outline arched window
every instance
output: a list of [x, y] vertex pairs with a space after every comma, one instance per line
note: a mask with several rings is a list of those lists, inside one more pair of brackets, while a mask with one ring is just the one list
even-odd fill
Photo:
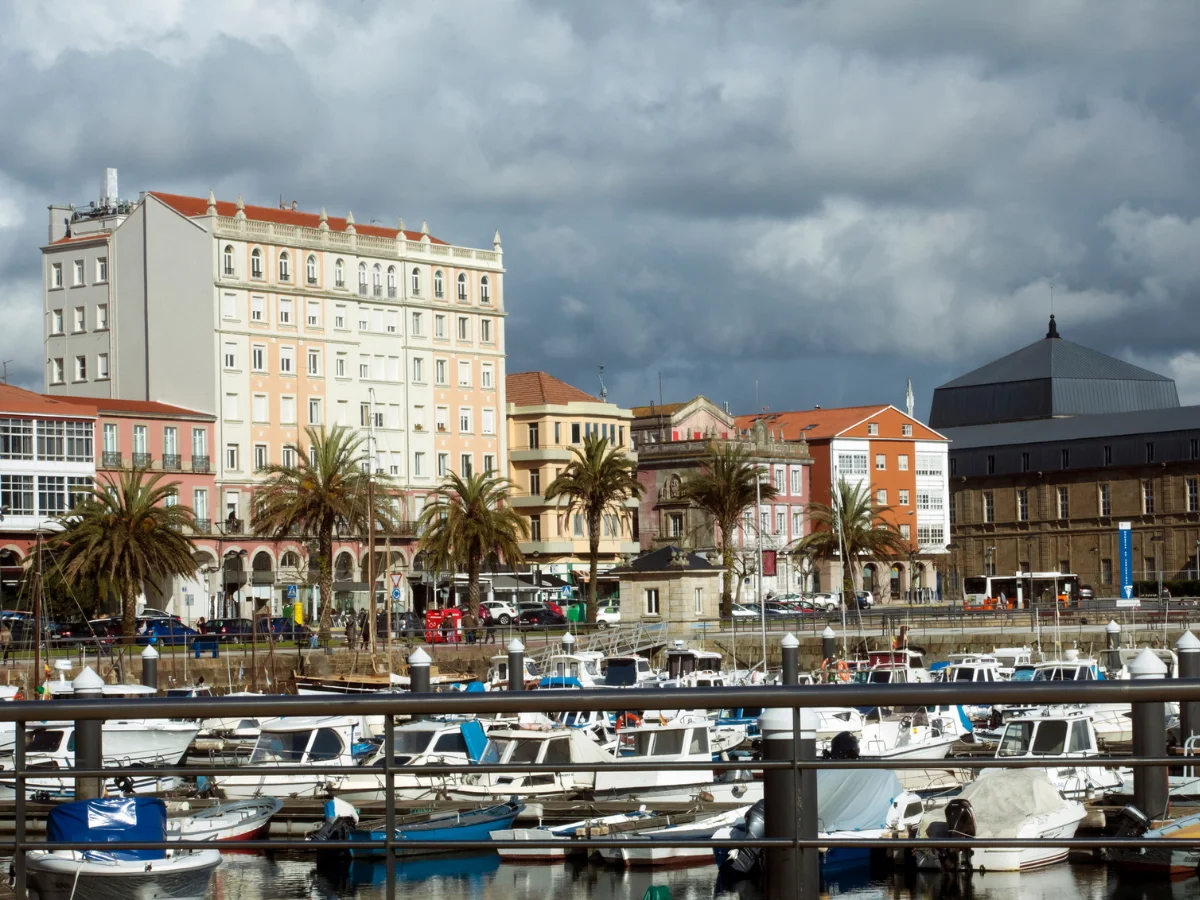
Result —
[[345, 267], [343, 259], [338, 259], [335, 263], [335, 286], [340, 288], [345, 287]]
[[290, 259], [288, 253], [285, 251], [280, 254], [279, 261], [279, 279], [282, 283], [290, 281]]
[[352, 555], [347, 552], [342, 552], [336, 558], [334, 570], [335, 580], [340, 581], [349, 581], [353, 580], [355, 563]]
[[365, 263], [359, 263], [359, 294], [366, 297], [368, 286], [367, 268]]
[[233, 249], [232, 245], [226, 245], [223, 251], [223, 274], [230, 276], [234, 275], [234, 262]]
[[420, 296], [420, 288], [421, 280], [419, 267], [413, 267], [411, 275], [411, 292], [412, 296]]
[[464, 302], [467, 298], [467, 280], [465, 274], [460, 273], [457, 280], [458, 292], [458, 299]]
[[437, 270], [434, 274], [434, 290], [435, 298], [439, 299], [444, 298], [444, 280], [442, 270]]
[[306, 276], [308, 284], [317, 284], [317, 264], [316, 257], [310, 254], [307, 258], [306, 265]]
[[295, 569], [300, 567], [300, 559], [299, 554], [295, 551], [287, 551], [282, 555], [280, 564], [281, 568], [291, 568]]
[[251, 274], [252, 278], [259, 279], [263, 279], [263, 258], [261, 249], [256, 248], [252, 251], [251, 258]]
[[394, 266], [389, 266], [387, 272], [387, 278], [388, 298], [395, 298], [397, 285], [396, 282], [396, 270]]
[[482, 303], [490, 303], [490, 285], [488, 276], [484, 275], [481, 279], [480, 284], [480, 299]]
[[380, 264], [375, 264], [373, 267], [372, 277], [373, 275], [373, 292], [374, 296], [378, 297], [382, 295], [382, 270]]

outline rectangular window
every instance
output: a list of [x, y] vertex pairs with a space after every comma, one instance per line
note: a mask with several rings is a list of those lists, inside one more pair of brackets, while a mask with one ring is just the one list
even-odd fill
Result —
[[349, 405], [348, 401], [342, 400], [337, 401], [337, 424], [341, 426], [348, 426], [348, 413]]
[[401, 378], [400, 365], [400, 358], [393, 356], [386, 359], [386, 377], [388, 381], [395, 382], [399, 382]]
[[292, 316], [292, 300], [288, 299], [279, 299], [279, 323], [282, 325], [291, 325], [293, 321]]
[[458, 387], [471, 387], [471, 365], [470, 361], [460, 360], [458, 363]]
[[255, 470], [260, 472], [266, 468], [268, 463], [267, 452], [267, 446], [264, 444], [254, 444], [254, 466]]
[[1101, 484], [1098, 488], [1099, 512], [1100, 516], [1105, 517], [1111, 516], [1111, 503], [1110, 486], [1107, 484]]
[[109, 355], [106, 353], [101, 353], [97, 355], [97, 378], [100, 380], [107, 380], [109, 377]]
[[74, 381], [85, 381], [87, 377], [87, 370], [86, 355], [76, 355], [74, 363]]
[[898, 503], [902, 506], [908, 506], [910, 499], [910, 492], [906, 489], [900, 489], [898, 492]]
[[1029, 516], [1028, 489], [1018, 489], [1017, 494], [1017, 515], [1018, 521], [1029, 521]]
[[[1104, 466], [1108, 466], [1112, 465], [1112, 459], [1113, 457], [1111, 445], [1105, 445], [1104, 447], [1103, 454]], [[1196, 459], [1196, 455], [1193, 455], [1192, 459]], [[1193, 440], [1193, 446], [1197, 443]]]
[[911, 424], [902, 424], [901, 429], [902, 436], [907, 437], [911, 437], [913, 432]]
[[239, 420], [238, 399], [237, 393], [227, 393], [224, 397], [223, 415], [226, 420], [235, 421]]
[[384, 330], [384, 311], [380, 309], [374, 309], [372, 312], [372, 330], [377, 333], [382, 333]]
[[163, 453], [164, 457], [170, 456], [173, 457], [178, 456], [179, 452], [178, 445], [178, 429], [173, 426], [165, 426], [163, 434]]
[[73, 313], [73, 333], [83, 333], [86, 329], [86, 311], [85, 307], [75, 307]]
[[1189, 458], [1192, 460], [1196, 460], [1200, 459], [1200, 440], [1194, 438], [1189, 440]]
[[1061, 469], [1068, 469], [1070, 465], [1070, 454], [1069, 449], [1065, 448], [1060, 450], [1061, 462]]
[[1057, 490], [1057, 513], [1059, 519], [1065, 519], [1069, 518], [1069, 489], [1065, 486], [1060, 486]]
[[943, 456], [938, 454], [917, 453], [916, 456], [916, 475], [941, 476], [943, 472]]
[[443, 314], [435, 314], [434, 319], [435, 324], [434, 337], [440, 339], [445, 339], [447, 336], [447, 331], [446, 324], [447, 316]]
[[471, 477], [473, 473], [473, 459], [470, 453], [465, 453], [460, 455], [460, 476], [465, 479]]
[[34, 477], [30, 475], [10, 475], [0, 474], [0, 506], [5, 507], [6, 515], [21, 516], [30, 516], [35, 514], [34, 497]]
[[423, 359], [418, 357], [413, 359], [413, 382], [424, 382], [423, 369]]
[[96, 330], [108, 330], [108, 304], [99, 304], [96, 309]]
[[236, 343], [225, 342], [224, 345], [224, 368], [228, 370], [237, 368], [237, 347]]
[[50, 334], [55, 335], [60, 335], [64, 333], [64, 324], [63, 311], [60, 309], [54, 309], [51, 314], [50, 329]]
[[294, 374], [294, 348], [290, 347], [280, 347], [280, 373], [286, 375]]
[[900, 454], [898, 457], [898, 471], [908, 471], [909, 465], [909, 458], [907, 454]]
[[51, 361], [51, 384], [62, 384], [64, 380], [63, 358], [53, 358]]
[[917, 495], [917, 509], [923, 511], [942, 511], [944, 503], [944, 498], [943, 493], [918, 490]]
[[334, 325], [335, 329], [345, 330], [346, 326], [346, 306], [343, 304], [339, 304], [335, 306], [335, 320]]
[[41, 516], [54, 516], [61, 515], [67, 511], [66, 478], [63, 476], [43, 476], [37, 477], [38, 487], [38, 511]]
[[791, 513], [791, 537], [794, 539], [801, 536], [803, 527], [803, 515], [801, 511], [793, 509]]
[[37, 428], [37, 445], [38, 459], [46, 461], [65, 461], [65, 423], [61, 421], [39, 420]]
[[485, 435], [495, 435], [495, 411], [492, 409], [482, 409], [481, 433]]
[[1155, 447], [1154, 442], [1146, 442], [1145, 447], [1145, 459], [1146, 463], [1155, 463]]
[[470, 321], [468, 317], [460, 316], [457, 320], [457, 337], [459, 341], [466, 341], [470, 339]]
[[1110, 559], [1101, 559], [1101, 582], [1107, 585], [1112, 584], [1113, 576], [1113, 561]]
[[773, 473], [773, 486], [777, 493], [783, 493], [785, 488], [785, 471], [783, 467], [775, 467]]
[[435, 359], [435, 384], [440, 385], [448, 385], [448, 362], [444, 359]]
[[345, 353], [339, 353], [335, 359], [335, 377], [342, 378], [347, 377], [346, 371], [347, 369], [347, 359]]
[[703, 614], [703, 589], [698, 587], [694, 589], [694, 611], [695, 615], [699, 616]]
[[[94, 461], [93, 442], [93, 425], [89, 422], [69, 422], [65, 423], [66, 462], [90, 462]], [[4, 420], [0, 420], [0, 458], [3, 458], [3, 438], [2, 433]]]
[[461, 407], [459, 411], [459, 433], [468, 434], [472, 433], [472, 411], [470, 407]]
[[74, 275], [73, 284], [77, 286], [85, 284], [85, 269], [83, 260], [76, 260], [73, 267]]
[[269, 422], [269, 411], [268, 396], [265, 394], [254, 394], [252, 397], [252, 420], [256, 423], [265, 423]]
[[496, 458], [494, 454], [484, 454], [483, 459], [483, 464], [484, 472], [488, 474], [494, 474], [496, 471]]
[[918, 524], [917, 535], [917, 542], [920, 547], [943, 547], [945, 544], [945, 536], [944, 527], [940, 524]]
[[446, 477], [449, 473], [450, 459], [449, 453], [445, 452], [438, 452], [436, 456], [436, 471], [437, 477], [442, 478]]
[[309, 349], [307, 353], [307, 371], [309, 376], [321, 376], [320, 355], [320, 350]]
[[1021, 457], [1021, 472], [1030, 472], [1030, 456], [1029, 452], [1022, 452]]
[[529, 523], [530, 540], [534, 542], [540, 542], [542, 538], [541, 529], [541, 515], [530, 515]]
[[540, 470], [535, 469], [529, 471], [529, 493], [532, 495], [539, 495], [542, 493], [541, 486], [541, 475]]
[[775, 534], [780, 535], [785, 534], [786, 524], [786, 512], [782, 511], [776, 511], [775, 518]]
[[492, 332], [492, 320], [488, 319], [482, 319], [480, 323], [480, 339], [482, 343], [493, 343]]
[[1155, 514], [1155, 506], [1153, 482], [1148, 480], [1142, 482], [1142, 500], [1143, 514], [1150, 515]]
[[207, 445], [207, 430], [204, 428], [194, 428], [192, 435], [192, 453], [193, 457], [207, 457], [208, 452]]
[[[251, 296], [251, 321], [258, 322], [265, 322], [265, 298], [261, 296]], [[229, 318], [234, 317], [230, 314]]]
[[1187, 511], [1191, 513], [1200, 512], [1200, 481], [1196, 478], [1188, 478], [1186, 481], [1187, 503]]
[[853, 476], [864, 476], [868, 474], [867, 459], [867, 453], [839, 453], [837, 459], [838, 473], [840, 477]]
[[435, 428], [437, 432], [442, 433], [448, 432], [448, 407], [442, 406], [437, 406], [435, 412]]
[[527, 426], [528, 449], [538, 449], [540, 446], [540, 429], [538, 423], [529, 423]]
[[992, 523], [995, 521], [994, 494], [990, 491], [986, 491], [982, 493], [983, 503], [983, 521], [986, 523]]
[[875, 454], [875, 470], [886, 470], [886, 454]]
[[877, 436], [879, 433], [879, 427], [878, 423], [868, 423], [868, 435], [873, 436]]
[[903, 540], [907, 541], [911, 539], [911, 526], [908, 524], [901, 524], [899, 527], [900, 534]]
[[89, 476], [67, 476], [68, 509], [72, 509], [89, 497], [94, 484], [93, 479]]
[[62, 263], [55, 263], [52, 265], [51, 276], [51, 287], [55, 289], [62, 288], [63, 286], [63, 282]]
[[398, 430], [401, 426], [400, 421], [400, 406], [397, 404], [389, 404], [388, 409], [388, 418], [387, 427], [394, 430]]
[[790, 492], [792, 496], [801, 496], [802, 492], [802, 475], [803, 471], [801, 467], [792, 467], [790, 471]]
[[988, 475], [995, 475], [995, 456], [990, 454], [986, 458], [986, 471]]
[[293, 447], [289, 445], [285, 445], [282, 449], [281, 454], [281, 464], [286, 467], [293, 467], [295, 460], [295, 452]]
[[887, 505], [887, 489], [878, 489], [876, 492], [876, 504], [882, 506]]
[[311, 299], [307, 301], [307, 315], [306, 322], [309, 327], [318, 327], [320, 323], [320, 300]]
[[572, 444], [579, 444], [581, 441], [581, 424], [576, 422], [571, 424], [571, 440]]
[[412, 336], [418, 337], [422, 336], [422, 315], [419, 311], [412, 313], [412, 326], [411, 328]]
[[483, 363], [481, 366], [481, 388], [488, 390], [493, 388], [493, 367], [491, 363]]
[[371, 406], [369, 402], [360, 402], [360, 426], [364, 428], [370, 427], [371, 423]]
[[655, 588], [648, 588], [644, 590], [644, 596], [645, 614], [648, 616], [658, 616], [660, 613], [659, 596], [659, 589]]
[[226, 469], [235, 472], [239, 470], [239, 448], [237, 444], [230, 444], [226, 445]]

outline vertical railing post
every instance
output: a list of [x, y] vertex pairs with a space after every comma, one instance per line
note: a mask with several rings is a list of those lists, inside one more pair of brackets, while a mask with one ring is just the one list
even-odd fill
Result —
[[1106, 640], [1106, 649], [1112, 650], [1119, 649], [1120, 642], [1121, 626], [1114, 620], [1110, 619], [1110, 622], [1105, 626]]
[[[74, 727], [75, 769], [103, 769], [103, 722], [98, 719], [77, 719]], [[104, 682], [89, 666], [72, 682], [73, 696], [82, 699], [98, 699], [102, 697]], [[74, 799], [79, 800], [101, 798], [104, 794], [102, 777], [76, 777], [74, 787]]]
[[[1133, 735], [1132, 750], [1135, 757], [1166, 757], [1165, 703], [1161, 700], [1136, 702], [1132, 704], [1132, 717]], [[1167, 768], [1139, 766], [1134, 769], [1134, 801], [1136, 806], [1152, 819], [1160, 819], [1165, 816], [1169, 797]], [[1166, 665], [1147, 647], [1127, 666], [1132, 680], [1164, 679], [1167, 671]]]
[[[394, 760], [395, 752], [394, 731], [395, 727], [394, 716], [389, 712], [384, 716], [385, 736], [385, 761], [384, 765], [386, 802], [386, 834], [387, 840], [386, 851], [386, 900], [395, 900], [396, 892], [396, 863], [395, 836], [396, 824], [394, 774]], [[425, 666], [426, 680], [428, 682], [428, 665]]]
[[509, 684], [508, 689], [512, 691], [524, 691], [524, 662], [525, 648], [519, 639], [514, 637], [507, 647]]
[[[1200, 640], [1189, 630], [1184, 632], [1176, 643], [1175, 647], [1179, 662], [1179, 677], [1185, 679], [1200, 679]], [[1179, 742], [1180, 746], [1186, 746], [1188, 738], [1200, 731], [1200, 702], [1192, 701], [1180, 701], [1180, 729]]]
[[[429, 693], [431, 684], [430, 673], [431, 657], [422, 647], [418, 646], [408, 658], [409, 686], [410, 693]], [[424, 718], [422, 715], [414, 718]]]
[[143, 686], [151, 687], [157, 690], [158, 686], [157, 663], [158, 665], [159, 654], [153, 645], [148, 644], [141, 654], [141, 665], [142, 669], [141, 676]]
[[822, 633], [821, 638], [822, 655], [823, 663], [822, 668], [826, 668], [833, 667], [836, 654], [836, 635], [831, 626], [827, 625]]
[[24, 848], [26, 827], [25, 802], [26, 729], [24, 721], [16, 721], [14, 725], [14, 766], [15, 770], [14, 837], [14, 891], [18, 900], [27, 900], [26, 882], [26, 860]]
[[[797, 840], [801, 800], [796, 768], [767, 769], [763, 774], [765, 803], [764, 818], [764, 838]], [[798, 850], [794, 847], [770, 847], [764, 850], [764, 887], [767, 900], [802, 900], [800, 880], [796, 877], [799, 871]], [[794, 761], [799, 758], [799, 747], [794, 745], [793, 709], [789, 708], [764, 709], [759, 719], [763, 760], [768, 761]]]

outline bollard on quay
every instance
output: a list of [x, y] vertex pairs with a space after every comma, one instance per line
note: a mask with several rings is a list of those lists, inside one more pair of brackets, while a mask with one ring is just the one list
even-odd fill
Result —
[[[82, 769], [103, 769], [103, 722], [97, 719], [79, 719], [74, 724], [75, 767]], [[100, 699], [103, 695], [104, 682], [89, 665], [72, 681], [73, 697], [80, 699]], [[96, 777], [79, 777], [74, 786], [76, 800], [96, 799], [104, 796], [103, 780]]]
[[430, 689], [430, 674], [431, 656], [421, 647], [417, 647], [408, 658], [409, 674], [409, 691], [413, 693], [428, 693]]
[[[1179, 678], [1200, 678], [1200, 640], [1190, 630], [1185, 632], [1176, 643], [1175, 647], [1179, 662]], [[1200, 701], [1182, 701], [1180, 705], [1180, 747], [1185, 746], [1188, 738], [1200, 731]]]
[[524, 660], [525, 648], [519, 639], [513, 638], [507, 647], [508, 658], [509, 691], [524, 691]]
[[1106, 635], [1106, 648], [1110, 650], [1118, 649], [1120, 644], [1121, 625], [1114, 620], [1110, 620], [1105, 629]]
[[789, 633], [784, 636], [781, 642], [782, 666], [781, 683], [785, 685], [798, 685], [798, 670], [799, 642], [793, 634]]
[[153, 688], [157, 691], [158, 687], [157, 663], [160, 655], [153, 645], [148, 644], [141, 654], [142, 678], [142, 685]]
[[[1132, 719], [1133, 733], [1132, 752], [1135, 757], [1157, 757], [1166, 759], [1165, 703], [1159, 700], [1132, 703]], [[1134, 771], [1134, 804], [1152, 820], [1162, 819], [1167, 811], [1169, 793], [1167, 768], [1139, 766]], [[1147, 647], [1127, 666], [1132, 680], [1164, 679], [1167, 673], [1167, 666]]]
[[[809, 840], [817, 839], [817, 777], [815, 769], [796, 770], [790, 768], [769, 770], [764, 773], [764, 794], [765, 798], [764, 837]], [[814, 848], [779, 847], [764, 850], [764, 886], [767, 900], [818, 900], [820, 887], [819, 852]], [[794, 745], [796, 710], [789, 708], [764, 709], [759, 719], [764, 760], [800, 760], [816, 759], [816, 715], [811, 709], [799, 709], [800, 740]]]
[[836, 655], [836, 635], [832, 628], [828, 624], [822, 633], [822, 659], [831, 662]]

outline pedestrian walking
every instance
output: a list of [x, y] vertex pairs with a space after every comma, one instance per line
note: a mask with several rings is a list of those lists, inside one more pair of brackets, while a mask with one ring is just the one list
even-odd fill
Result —
[[355, 647], [356, 641], [356, 623], [353, 617], [351, 617], [345, 627], [346, 638], [348, 646], [352, 649]]
[[497, 627], [496, 618], [494, 615], [487, 618], [486, 623], [486, 643], [496, 644], [496, 635]]

